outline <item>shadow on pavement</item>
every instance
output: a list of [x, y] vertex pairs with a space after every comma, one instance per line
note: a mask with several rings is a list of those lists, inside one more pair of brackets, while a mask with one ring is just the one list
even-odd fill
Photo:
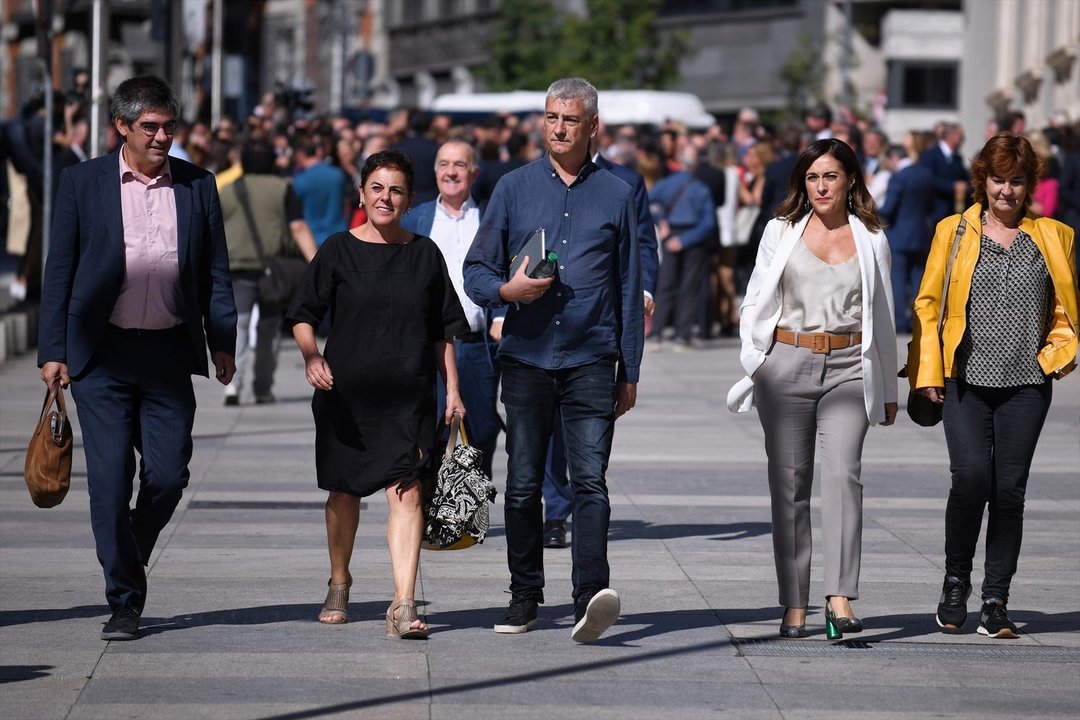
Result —
[[49, 671], [55, 666], [47, 665], [4, 665], [0, 667], [0, 684], [25, 681], [50, 676]]
[[48, 609], [14, 610], [0, 611], [0, 627], [25, 624], [87, 618], [101, 616], [108, 617], [110, 613], [109, 607], [104, 604], [99, 605], [87, 605], [68, 608]]
[[[623, 540], [652, 539], [666, 540], [671, 539], [699, 537], [715, 541], [729, 541], [767, 535], [771, 532], [771, 524], [767, 522], [743, 522], [724, 524], [655, 524], [641, 520], [614, 520], [610, 522], [608, 538], [610, 542]], [[486, 537], [505, 537], [505, 528], [501, 525], [491, 527]], [[569, 524], [571, 535], [573, 526], [572, 519]]]
[[[261, 606], [213, 611], [180, 615], [169, 618], [144, 617], [142, 621], [141, 634], [147, 636], [175, 630], [217, 625], [228, 625], [239, 626], [301, 621], [317, 622], [321, 605], [309, 603]], [[365, 619], [382, 617], [386, 610], [386, 603], [374, 602], [349, 602], [349, 616], [356, 619]]]
[[508, 686], [519, 685], [556, 677], [573, 676], [592, 671], [650, 661], [675, 656], [682, 656], [706, 652], [733, 645], [728, 639], [708, 642], [598, 661], [574, 664], [563, 664], [559, 667], [502, 678], [481, 680], [435, 688], [425, 688], [410, 692], [406, 692], [276, 715], [266, 716], [261, 720], [303, 720], [398, 703], [421, 700], [430, 701], [438, 697]]

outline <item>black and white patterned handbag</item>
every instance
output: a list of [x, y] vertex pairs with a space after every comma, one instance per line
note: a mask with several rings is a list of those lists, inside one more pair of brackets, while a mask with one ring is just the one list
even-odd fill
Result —
[[468, 443], [468, 439], [460, 418], [455, 415], [452, 420], [446, 452], [436, 478], [434, 489], [425, 506], [425, 526], [422, 547], [429, 550], [456, 550], [470, 547], [483, 541], [489, 528], [489, 503], [493, 503], [496, 496], [496, 489], [491, 479], [481, 470], [482, 452]]

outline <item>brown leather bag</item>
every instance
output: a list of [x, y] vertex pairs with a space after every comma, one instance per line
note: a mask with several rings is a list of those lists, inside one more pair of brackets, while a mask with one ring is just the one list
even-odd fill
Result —
[[27, 451], [24, 469], [24, 476], [34, 504], [42, 508], [50, 508], [60, 504], [69, 491], [73, 448], [72, 432], [65, 405], [63, 391], [57, 383], [49, 386], [39, 420], [30, 441]]

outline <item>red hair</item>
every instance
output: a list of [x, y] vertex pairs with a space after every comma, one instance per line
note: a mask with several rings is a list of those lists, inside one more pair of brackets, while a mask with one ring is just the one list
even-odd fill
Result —
[[1025, 211], [1030, 207], [1035, 186], [1044, 173], [1045, 166], [1026, 137], [1008, 132], [1000, 132], [989, 139], [973, 162], [971, 168], [972, 182], [974, 190], [974, 200], [984, 207], [987, 205], [986, 182], [988, 177], [1009, 178], [1020, 175], [1024, 177], [1027, 188], [1023, 202]]

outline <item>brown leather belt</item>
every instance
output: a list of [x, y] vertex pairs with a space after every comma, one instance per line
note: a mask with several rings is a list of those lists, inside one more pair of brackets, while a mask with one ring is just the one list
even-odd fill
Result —
[[862, 332], [847, 333], [809, 332], [791, 332], [778, 328], [774, 331], [776, 341], [784, 344], [811, 349], [814, 354], [828, 354], [833, 350], [843, 349], [862, 343]]

